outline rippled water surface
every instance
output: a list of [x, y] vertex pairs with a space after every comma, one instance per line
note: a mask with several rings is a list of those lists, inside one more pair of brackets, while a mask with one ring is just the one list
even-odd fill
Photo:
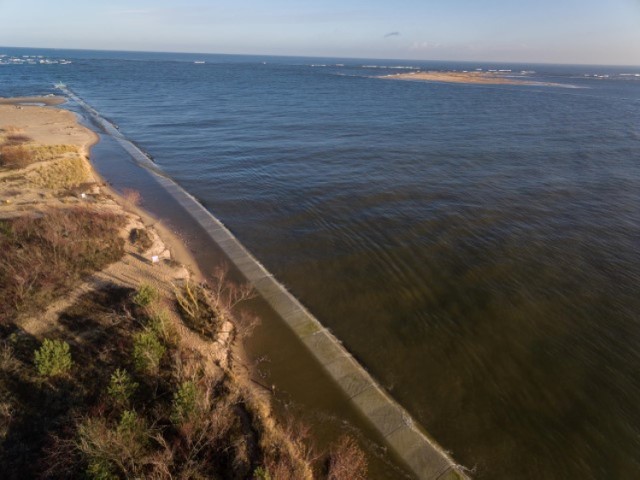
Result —
[[[463, 65], [389, 61], [47, 51], [0, 50], [7, 55], [39, 54], [71, 60], [72, 64], [0, 65], [0, 96], [51, 92], [53, 82], [63, 81], [154, 157], [157, 163], [223, 221], [341, 340], [459, 462], [476, 469], [475, 478], [509, 479], [640, 478], [640, 75], [640, 68], [524, 65]], [[573, 87], [492, 86], [390, 81], [373, 77], [411, 69], [394, 66], [440, 69], [512, 69], [512, 74]]]

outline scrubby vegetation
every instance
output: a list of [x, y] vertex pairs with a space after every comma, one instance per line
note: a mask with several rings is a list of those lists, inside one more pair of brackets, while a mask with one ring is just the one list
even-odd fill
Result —
[[11, 220], [0, 221], [0, 313], [0, 322], [7, 322], [18, 314], [37, 311], [53, 299], [67, 292], [85, 275], [101, 269], [122, 257], [124, 241], [118, 234], [124, 223], [123, 217], [114, 214], [96, 211], [86, 207], [52, 210], [45, 216], [27, 215]]
[[152, 238], [147, 229], [143, 228], [134, 228], [130, 231], [129, 238], [130, 243], [136, 247], [139, 253], [143, 253], [147, 250], [152, 246], [153, 242]]
[[220, 328], [224, 323], [232, 318], [232, 310], [239, 303], [252, 297], [254, 291], [246, 286], [236, 285], [227, 279], [226, 270], [218, 268], [213, 275], [213, 285], [211, 289], [188, 282], [179, 287], [174, 287], [178, 309], [186, 325], [204, 338], [211, 340], [215, 338]]
[[[313, 451], [306, 429], [298, 427], [281, 428], [270, 419], [263, 405], [234, 373], [234, 369], [213, 363], [202, 349], [189, 346], [174, 332], [171, 342], [162, 336], [162, 322], [169, 322], [170, 312], [157, 306], [161, 299], [144, 308], [133, 300], [140, 293], [125, 288], [109, 286], [86, 294], [60, 315], [61, 329], [42, 344], [12, 324], [0, 327], [0, 470], [9, 474], [4, 478], [75, 478], [108, 479], [144, 478], [165, 479], [327, 479], [340, 480], [365, 478], [366, 464], [363, 454], [352, 440], [343, 440], [324, 456]], [[42, 375], [34, 355], [46, 359], [45, 364], [58, 364], [57, 358], [74, 359], [62, 362], [64, 375]], [[203, 342], [204, 348], [214, 348], [215, 342]]]

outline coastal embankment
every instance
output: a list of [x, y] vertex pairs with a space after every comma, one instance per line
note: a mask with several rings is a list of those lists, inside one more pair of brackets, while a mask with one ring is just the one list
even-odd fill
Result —
[[88, 152], [100, 136], [78, 124], [72, 112], [38, 105], [61, 103], [63, 98], [5, 99], [0, 108], [0, 284], [0, 464], [5, 478], [238, 478], [365, 479], [367, 461], [353, 438], [343, 437], [328, 452], [312, 455], [310, 439], [293, 425], [275, 419], [266, 396], [249, 381], [234, 354], [234, 343], [250, 325], [244, 324], [235, 305], [252, 296], [250, 287], [232, 282], [220, 268], [208, 275], [206, 285], [193, 257], [177, 238], [139, 208], [140, 194], [132, 190], [116, 196], [90, 166]]
[[[162, 200], [163, 207], [168, 208], [167, 194], [209, 239], [210, 248], [221, 251], [233, 266], [250, 283], [297, 339], [348, 399], [351, 408], [355, 409], [368, 423], [384, 444], [416, 478], [425, 479], [466, 478], [464, 471], [411, 417], [398, 403], [393, 400], [349, 353], [335, 336], [324, 327], [251, 253], [247, 251], [232, 233], [202, 205], [172, 180], [164, 175], [154, 163], [113, 125], [66, 87], [60, 86], [61, 90], [78, 105], [83, 113], [139, 165], [148, 169], [148, 173], [165, 194]], [[157, 188], [154, 192], [157, 203], [159, 192]]]

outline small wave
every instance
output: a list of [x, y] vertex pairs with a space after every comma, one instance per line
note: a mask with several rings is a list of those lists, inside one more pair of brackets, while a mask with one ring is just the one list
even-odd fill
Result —
[[0, 57], [0, 65], [55, 65], [59, 64], [66, 65], [73, 63], [71, 61], [64, 59], [49, 58], [38, 55], [9, 56], [3, 53]]
[[609, 74], [584, 74], [584, 77], [587, 78], [606, 79], [610, 78], [612, 76]]
[[375, 65], [361, 65], [360, 68], [373, 69], [393, 69], [414, 70], [419, 70], [419, 67], [413, 66], [397, 66]]

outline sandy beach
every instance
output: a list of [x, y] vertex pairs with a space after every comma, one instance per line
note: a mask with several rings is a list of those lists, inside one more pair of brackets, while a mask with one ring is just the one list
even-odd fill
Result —
[[[90, 149], [98, 140], [98, 136], [92, 131], [78, 124], [75, 115], [70, 111], [49, 108], [31, 104], [60, 105], [65, 101], [61, 96], [23, 97], [8, 99], [0, 99], [0, 128], [6, 136], [17, 136], [29, 139], [30, 143], [42, 146], [73, 145], [78, 148], [78, 152], [67, 152], [24, 169], [20, 176], [12, 170], [0, 172], [0, 218], [9, 218], [24, 212], [43, 212], [50, 208], [86, 204], [127, 214], [135, 222], [153, 228], [158, 238], [158, 243], [147, 255], [147, 260], [158, 254], [166, 258], [171, 258], [188, 267], [198, 282], [203, 279], [194, 259], [176, 235], [130, 201], [117, 195], [97, 174], [88, 161]], [[83, 167], [81, 174], [85, 176], [78, 185], [63, 185], [70, 188], [66, 195], [46, 191], [31, 175], [35, 170], [45, 168], [63, 157], [80, 156]], [[111, 268], [117, 270], [129, 267], [130, 272], [121, 278], [130, 278], [126, 283], [131, 285], [144, 280], [144, 275], [136, 270], [143, 270], [148, 263], [134, 257], [131, 264], [117, 264]], [[153, 272], [166, 280], [173, 277], [160, 267]]]
[[59, 96], [50, 95], [45, 97], [40, 96], [16, 97], [8, 98], [0, 97], [0, 105], [43, 105], [50, 106], [59, 105], [65, 102], [65, 99]]

